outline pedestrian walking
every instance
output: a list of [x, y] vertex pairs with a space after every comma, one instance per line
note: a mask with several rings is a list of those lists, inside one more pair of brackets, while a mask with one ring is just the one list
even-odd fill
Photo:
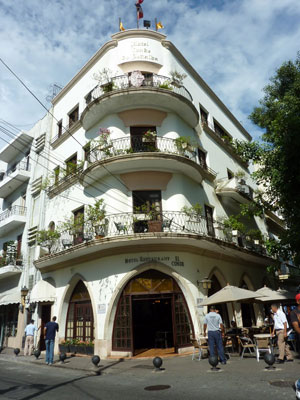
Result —
[[56, 322], [56, 317], [54, 316], [51, 321], [46, 324], [44, 329], [44, 333], [46, 349], [46, 363], [47, 365], [51, 365], [53, 364], [54, 352], [54, 345], [56, 333], [59, 329], [59, 325]]
[[273, 314], [274, 321], [274, 325], [273, 329], [272, 336], [277, 336], [277, 341], [279, 349], [279, 355], [276, 363], [280, 364], [284, 363], [286, 356], [287, 361], [292, 363], [293, 357], [290, 350], [289, 346], [286, 341], [287, 337], [288, 322], [285, 313], [279, 309], [278, 305], [272, 303], [271, 307]]
[[293, 328], [296, 334], [297, 340], [297, 350], [300, 356], [300, 293], [296, 295], [295, 299], [297, 304], [297, 308], [291, 312], [290, 317], [292, 325]]
[[34, 324], [34, 320], [32, 319], [25, 329], [25, 341], [24, 352], [24, 356], [30, 356], [32, 353], [34, 346], [34, 337], [36, 329], [35, 325]]
[[206, 336], [206, 329], [208, 332], [208, 341], [210, 356], [215, 356], [215, 346], [217, 349], [218, 355], [220, 359], [222, 364], [225, 365], [227, 361], [225, 356], [222, 337], [223, 337], [225, 332], [223, 323], [222, 318], [216, 311], [216, 306], [210, 306], [210, 312], [206, 316], [204, 320], [204, 336]]

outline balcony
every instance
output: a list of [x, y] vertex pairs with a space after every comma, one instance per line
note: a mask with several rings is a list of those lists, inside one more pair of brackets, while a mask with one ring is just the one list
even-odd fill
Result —
[[105, 167], [109, 167], [110, 173], [123, 173], [135, 171], [164, 171], [174, 173], [182, 173], [188, 176], [192, 179], [200, 183], [204, 178], [212, 181], [216, 178], [216, 173], [200, 160], [194, 147], [185, 149], [179, 148], [176, 144], [176, 140], [158, 136], [152, 141], [144, 142], [142, 136], [130, 136], [110, 141], [105, 147], [97, 147], [91, 150], [88, 155], [88, 166], [84, 171], [80, 179], [83, 186], [87, 187], [103, 177], [108, 173]]
[[22, 271], [22, 260], [20, 259], [16, 259], [14, 258], [9, 260], [7, 257], [0, 257], [0, 280], [15, 275], [20, 274]]
[[20, 162], [14, 167], [9, 169], [4, 173], [0, 173], [0, 198], [4, 198], [14, 191], [25, 182], [30, 179], [30, 165], [26, 162]]
[[13, 230], [23, 226], [26, 222], [26, 207], [18, 206], [15, 205], [1, 213], [0, 216], [0, 237], [4, 236], [9, 232]]
[[295, 283], [296, 282], [300, 282], [300, 268], [295, 266], [288, 263], [285, 263], [283, 262], [280, 267], [279, 271], [276, 272], [276, 275], [280, 281], [283, 281], [290, 280]]
[[198, 124], [199, 116], [198, 112], [193, 103], [192, 97], [185, 87], [176, 85], [172, 83], [170, 78], [153, 74], [152, 78], [145, 78], [138, 82], [132, 82], [131, 78], [127, 75], [117, 76], [111, 79], [111, 81], [105, 85], [98, 86], [91, 91], [86, 98], [87, 105], [81, 116], [82, 125], [87, 131], [108, 114], [115, 113], [127, 110], [145, 108], [152, 109], [156, 109], [167, 112], [173, 112], [179, 115], [187, 124], [193, 128]]
[[60, 193], [66, 190], [70, 187], [78, 182], [82, 169], [83, 168], [79, 167], [74, 171], [73, 171], [66, 175], [61, 178], [57, 179], [57, 180], [53, 185], [49, 187], [47, 191], [49, 198], [53, 198], [54, 197]]
[[81, 126], [81, 122], [79, 118], [77, 121], [69, 123], [67, 126], [63, 126], [62, 128], [63, 132], [56, 135], [51, 141], [51, 147], [54, 149], [58, 147], [61, 144], [68, 138], [74, 134]]
[[68, 232], [63, 233], [58, 241], [53, 245], [51, 253], [41, 257], [35, 261], [35, 266], [44, 272], [71, 266], [75, 263], [90, 261], [104, 255], [113, 255], [131, 252], [166, 251], [176, 250], [187, 251], [192, 251], [202, 255], [220, 257], [229, 260], [245, 262], [252, 262], [258, 265], [269, 265], [273, 261], [256, 247], [248, 247], [235, 243], [222, 224], [215, 221], [211, 222], [202, 217], [192, 217], [183, 212], [162, 212], [156, 221], [150, 220], [143, 214], [123, 213], [106, 216], [104, 225], [95, 229], [87, 224], [83, 228], [82, 232], [76, 236], [72, 235]]
[[248, 168], [248, 163], [243, 160], [236, 152], [234, 148], [231, 143], [231, 137], [228, 136], [230, 135], [223, 135], [223, 136], [216, 131], [214, 125], [208, 121], [204, 121], [206, 122], [202, 122], [202, 126], [203, 130], [211, 136], [214, 140], [216, 142], [222, 146], [237, 162], [245, 168]]
[[0, 160], [9, 163], [16, 159], [20, 154], [20, 152], [24, 152], [25, 150], [29, 148], [30, 145], [33, 140], [33, 137], [28, 134], [24, 132], [20, 132], [16, 138], [11, 141], [11, 142], [1, 149], [0, 154]]
[[217, 184], [216, 189], [216, 194], [223, 198], [230, 198], [240, 203], [250, 203], [253, 199], [253, 191], [251, 187], [247, 185], [244, 179], [241, 179], [234, 177], [233, 178], [220, 180]]

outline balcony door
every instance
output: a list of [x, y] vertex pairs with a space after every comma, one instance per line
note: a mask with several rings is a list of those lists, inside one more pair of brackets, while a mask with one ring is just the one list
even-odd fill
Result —
[[213, 236], [214, 238], [215, 234], [213, 222], [213, 208], [209, 206], [205, 205], [205, 213], [207, 229], [207, 232], [209, 236]]
[[156, 138], [152, 139], [145, 137], [145, 133], [150, 131], [151, 132], [156, 132], [156, 127], [154, 126], [133, 126], [135, 127], [130, 127], [131, 143], [131, 149], [132, 147], [134, 153], [143, 152], [152, 152], [156, 150]]
[[133, 197], [133, 212], [135, 215], [134, 229], [135, 233], [143, 233], [149, 231], [149, 220], [161, 221], [162, 219], [161, 191], [133, 191], [132, 195]]

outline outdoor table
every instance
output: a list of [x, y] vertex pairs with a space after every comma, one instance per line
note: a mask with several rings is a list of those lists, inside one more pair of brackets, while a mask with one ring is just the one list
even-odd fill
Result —
[[254, 337], [256, 344], [257, 342], [257, 338], [258, 340], [261, 339], [269, 339], [270, 344], [272, 353], [273, 353], [273, 343], [271, 339], [272, 339], [272, 335], [269, 333], [264, 333], [262, 334], [255, 334]]

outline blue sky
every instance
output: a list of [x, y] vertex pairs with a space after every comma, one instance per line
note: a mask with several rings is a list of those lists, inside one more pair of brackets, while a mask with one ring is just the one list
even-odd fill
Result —
[[[259, 130], [251, 124], [247, 117], [262, 95], [262, 89], [283, 61], [295, 58], [300, 46], [300, 0], [294, 0], [180, 0], [143, 0], [144, 17], [153, 21], [155, 17], [162, 21], [165, 27], [163, 31], [177, 47], [223, 101], [255, 138], [259, 135]], [[55, 82], [65, 85], [79, 69], [118, 28], [118, 17], [121, 17], [125, 28], [135, 28], [135, 8], [133, 0], [50, 0], [0, 0], [0, 53], [5, 62], [23, 79], [43, 102], [47, 105], [45, 98], [49, 93], [49, 86]], [[0, 64], [0, 118], [26, 130], [46, 113], [41, 107]], [[0, 147], [5, 145], [0, 135]]]

